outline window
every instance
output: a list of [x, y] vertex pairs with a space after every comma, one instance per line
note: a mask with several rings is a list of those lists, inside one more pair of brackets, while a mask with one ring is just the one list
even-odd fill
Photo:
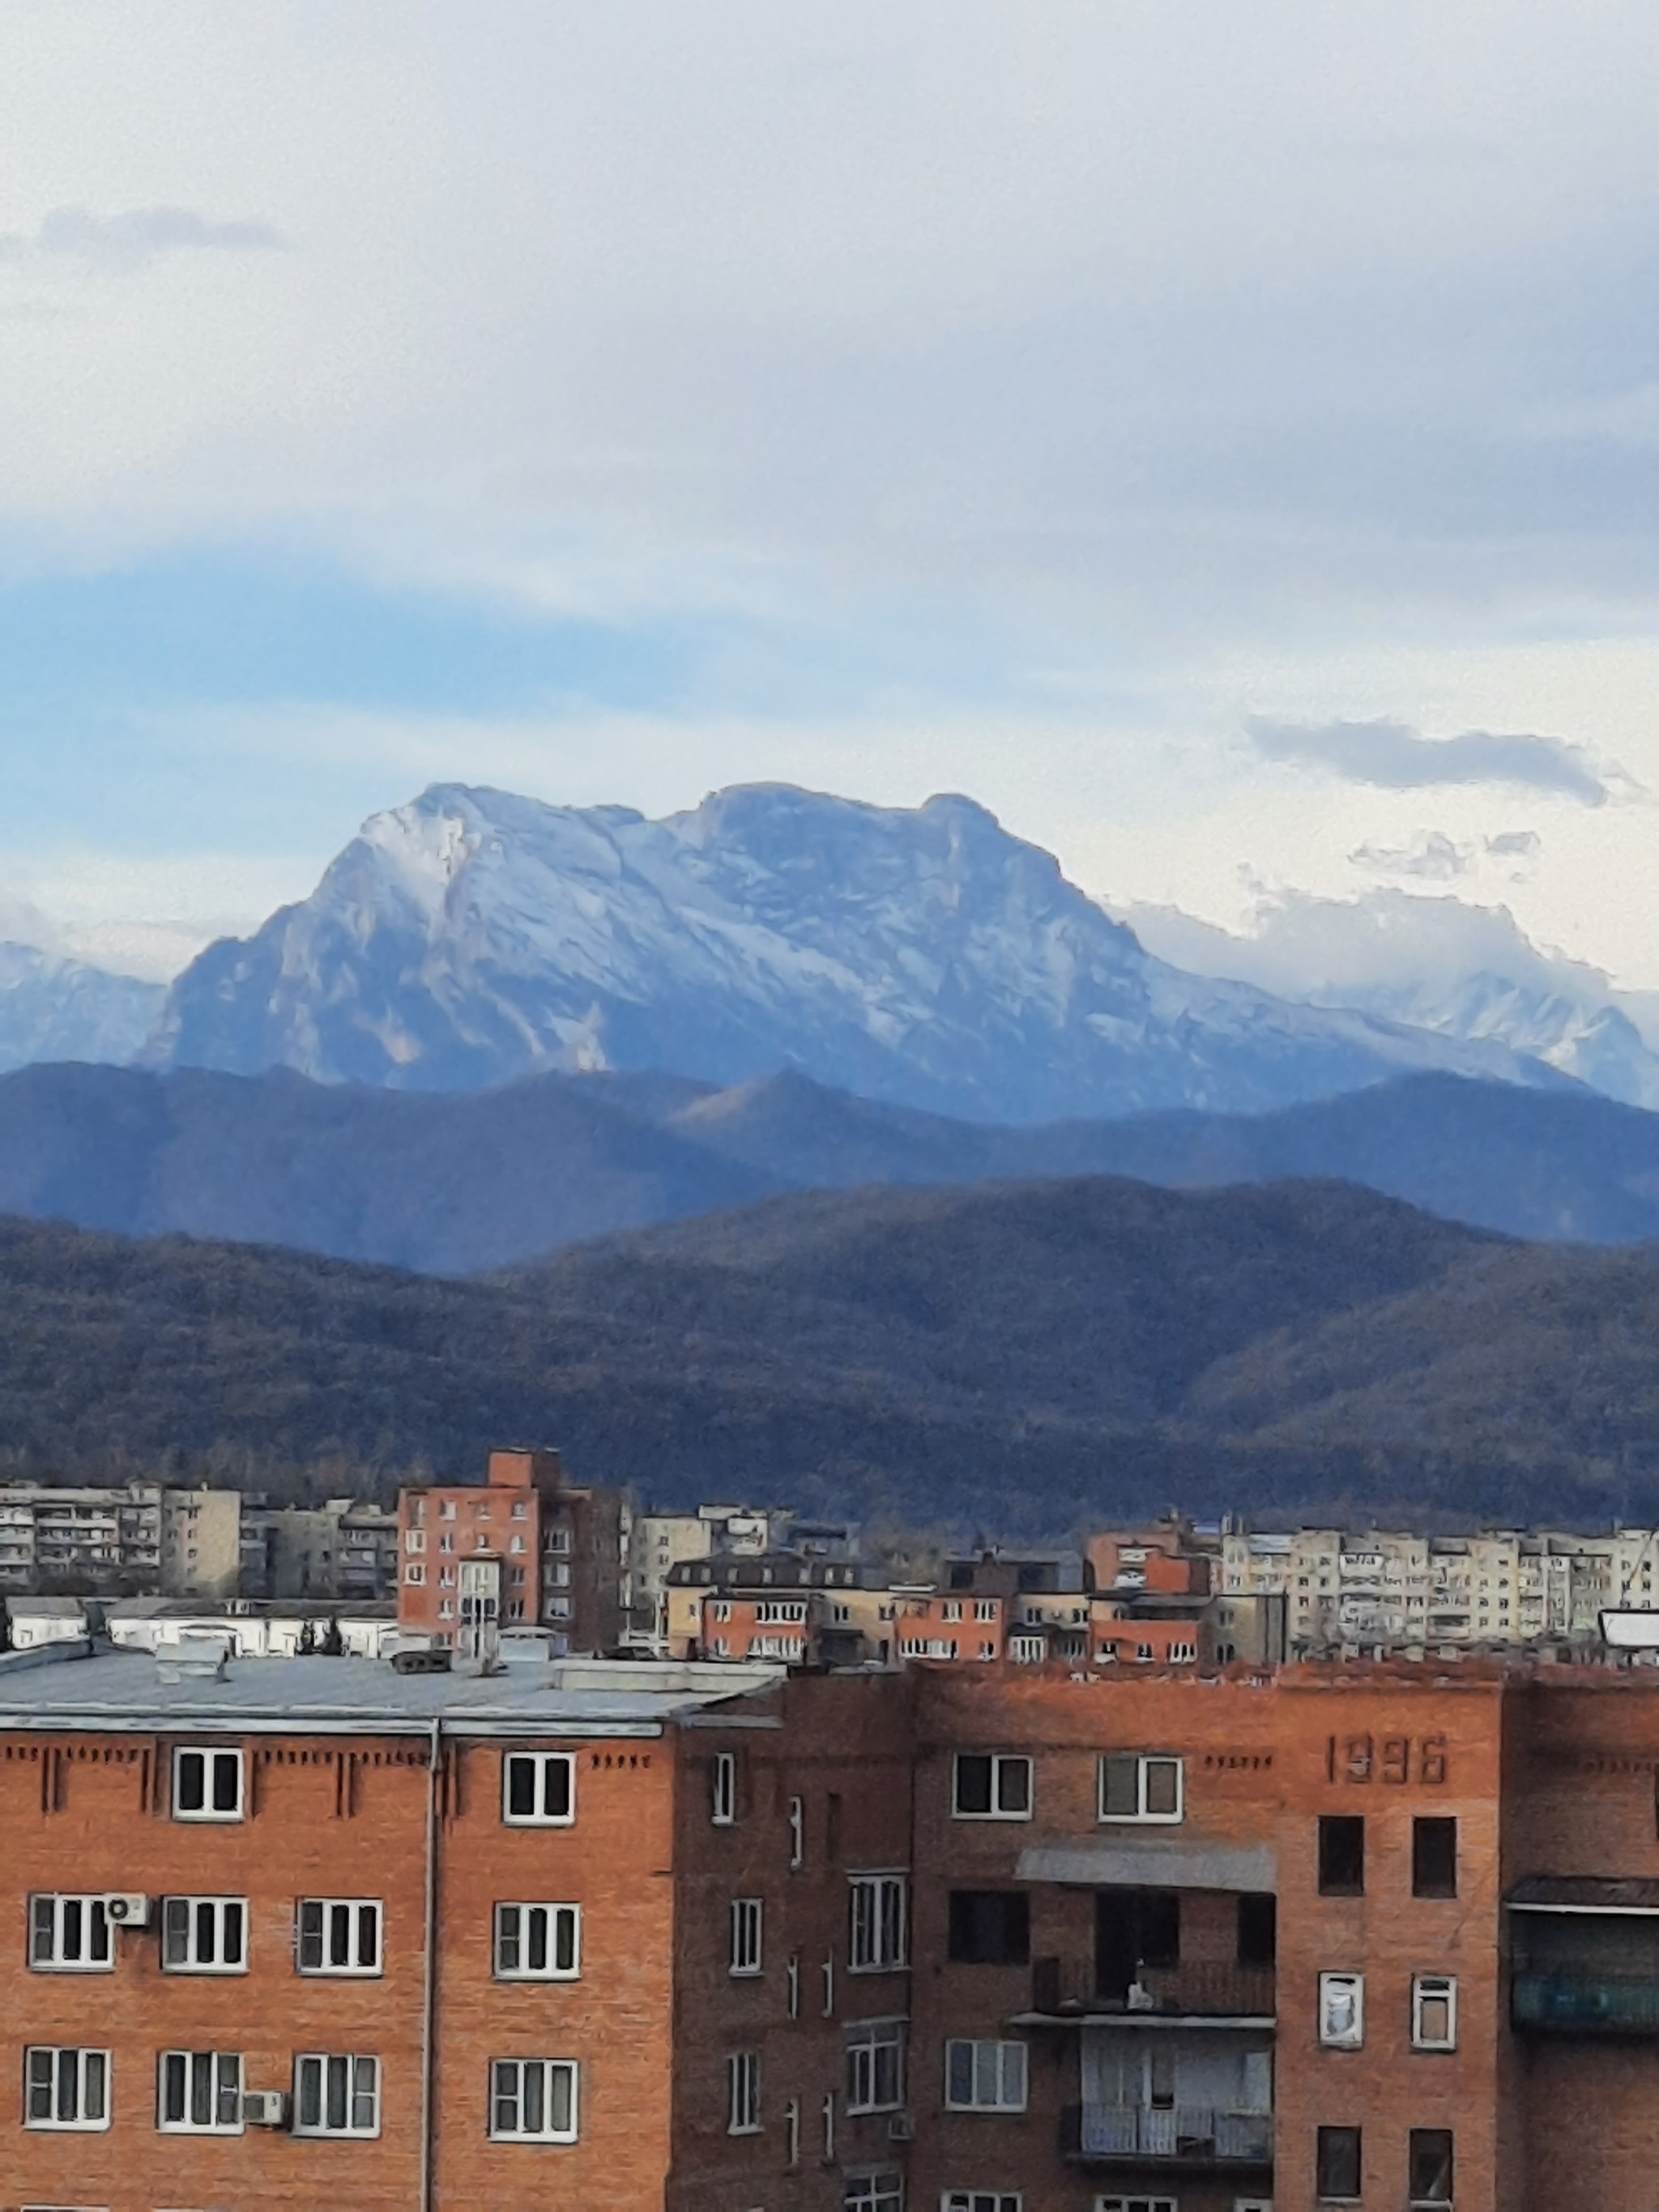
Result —
[[171, 1972], [239, 1973], [246, 1972], [246, 1899], [231, 1897], [167, 1897], [162, 1901], [161, 1935], [161, 1966]]
[[1416, 1817], [1413, 1824], [1413, 1893], [1415, 1897], [1449, 1899], [1457, 1896], [1457, 1822], [1454, 1817]]
[[1322, 2045], [1334, 2048], [1357, 2049], [1364, 2045], [1364, 1978], [1358, 1974], [1345, 1972], [1322, 1972], [1319, 1978], [1319, 2039]]
[[803, 1799], [799, 1796], [792, 1796], [788, 1802], [788, 1824], [790, 1838], [789, 1866], [798, 1869], [804, 1863], [805, 1824]]
[[179, 1748], [174, 1752], [173, 1814], [176, 1820], [239, 1821], [243, 1816], [243, 1776], [241, 1751]]
[[1413, 2209], [1449, 2206], [1453, 2201], [1453, 2135], [1445, 2130], [1412, 2130], [1409, 2140], [1409, 2202]]
[[1361, 2131], [1358, 2127], [1321, 2127], [1316, 2133], [1316, 2191], [1322, 2200], [1358, 2200], [1361, 2194], [1362, 2144]]
[[952, 1813], [957, 1819], [1024, 1820], [1032, 1817], [1032, 1762], [1029, 1758], [999, 1754], [958, 1753], [954, 1760]]
[[1439, 1976], [1417, 1976], [1413, 1982], [1413, 2045], [1419, 2051], [1449, 2051], [1456, 2048], [1456, 1983], [1455, 1978]]
[[574, 2142], [578, 2136], [577, 2063], [561, 2059], [513, 2059], [491, 2061], [489, 2134], [494, 2140]]
[[908, 1957], [908, 1884], [904, 1875], [893, 1874], [850, 1877], [848, 1968], [852, 1972], [903, 1969]]
[[951, 2039], [945, 2045], [945, 2102], [947, 2109], [1001, 2112], [1024, 2112], [1026, 2101], [1026, 2047], [1022, 2041]]
[[503, 1759], [503, 1821], [514, 1825], [570, 1825], [574, 1820], [574, 1755], [562, 1753], [511, 1753]]
[[1103, 1821], [1180, 1822], [1183, 1810], [1183, 1765], [1178, 1756], [1113, 1753], [1103, 1756], [1100, 1764], [1100, 1819]]
[[107, 1972], [113, 1968], [113, 1944], [102, 1895], [37, 1894], [30, 1899], [30, 1967], [41, 1972]]
[[727, 1751], [715, 1753], [711, 1766], [711, 1821], [716, 1825], [732, 1825], [736, 1819], [736, 1754]]
[[1030, 1961], [1030, 1899], [1024, 1892], [952, 1890], [949, 1894], [948, 1955], [951, 1962], [980, 1965], [1024, 1965]]
[[758, 1975], [762, 1970], [763, 1927], [763, 1900], [758, 1899], [737, 1899], [731, 1904], [731, 1945], [729, 1971], [733, 1977]]
[[980, 1599], [975, 1601], [974, 1617], [976, 1621], [983, 1623], [995, 1621], [998, 1615], [998, 1601], [994, 1599]]
[[728, 2103], [727, 2132], [732, 2136], [760, 2132], [760, 2056], [757, 2051], [747, 2051], [733, 2054], [727, 2058]]
[[842, 2200], [843, 2212], [903, 2212], [903, 2179], [900, 2172], [886, 2171], [848, 2177], [844, 2186]]
[[1359, 1896], [1364, 1893], [1364, 1821], [1363, 1816], [1320, 1816], [1318, 1832], [1318, 1893], [1326, 1896]]
[[967, 2191], [951, 2191], [945, 2193], [941, 2199], [941, 2212], [1022, 2212], [1023, 2199], [1018, 2192]]
[[787, 2010], [789, 2019], [797, 2019], [799, 2014], [800, 1978], [799, 1954], [792, 1954], [786, 1964]]
[[832, 2092], [823, 2099], [821, 2108], [823, 2138], [823, 2157], [825, 2163], [830, 2163], [834, 2161], [836, 2143], [836, 2098]]
[[800, 2100], [793, 2098], [787, 2101], [785, 2111], [786, 2148], [785, 2161], [787, 2167], [799, 2166], [800, 2149]]
[[25, 2053], [25, 2125], [29, 2129], [103, 2130], [110, 2126], [109, 2093], [111, 2063], [108, 2051], [74, 2048], [34, 2046]]
[[297, 1966], [301, 1973], [325, 1975], [368, 1975], [380, 1972], [381, 1908], [378, 1900], [309, 1899], [300, 1901], [297, 1922]]
[[426, 1580], [426, 1571], [424, 1564], [411, 1563], [405, 1565], [404, 1578], [406, 1583], [411, 1586], [423, 1586]]
[[573, 1903], [498, 1903], [494, 1916], [495, 1977], [502, 1979], [574, 1979], [580, 1976], [580, 1907]]
[[897, 2109], [904, 2101], [905, 2024], [900, 2021], [864, 2022], [849, 2030], [847, 2048], [847, 2107], [850, 2115]]
[[1272, 1893], [1241, 1893], [1237, 1901], [1237, 1954], [1238, 1963], [1245, 1965], [1270, 1965], [1275, 1962], [1277, 1897]]
[[162, 2052], [160, 2059], [157, 2127], [165, 2131], [234, 2134], [242, 2133], [241, 2107], [243, 2063], [240, 2054], [173, 2051]]
[[[1097, 2197], [1095, 2201], [1095, 2212], [1179, 2212], [1178, 2200], [1166, 2196], [1127, 2196]], [[1242, 2201], [1235, 2212], [1244, 2212]]]
[[380, 2061], [375, 2057], [355, 2054], [307, 2054], [296, 2057], [294, 2130], [298, 2135], [376, 2136], [380, 2126]]

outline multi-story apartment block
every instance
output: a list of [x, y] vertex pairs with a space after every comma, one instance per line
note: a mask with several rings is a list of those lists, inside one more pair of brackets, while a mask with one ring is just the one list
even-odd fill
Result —
[[1659, 1677], [1649, 1668], [1389, 1662], [1186, 1670], [929, 1665], [812, 1675], [643, 1662], [508, 1663], [484, 1672], [434, 1651], [386, 1662], [64, 1656], [0, 1662], [0, 1911], [20, 1948], [0, 2057], [0, 2200], [149, 2212], [183, 2203], [249, 2212], [335, 2203], [372, 2212], [575, 2205], [603, 2212], [1313, 2212], [1313, 2207], [1419, 2212], [1651, 2212], [1653, 2077], [1659, 2064]]
[[634, 1641], [643, 1646], [665, 1651], [671, 1648], [669, 1584], [672, 1570], [688, 1563], [727, 1558], [755, 1559], [787, 1553], [798, 1558], [852, 1561], [857, 1555], [857, 1530], [851, 1523], [805, 1521], [787, 1509], [742, 1507], [715, 1504], [702, 1505], [691, 1513], [643, 1512], [634, 1516], [632, 1552]]
[[399, 1550], [398, 1515], [370, 1501], [335, 1498], [315, 1508], [273, 1507], [264, 1504], [245, 1504], [242, 1516], [240, 1595], [251, 1598], [336, 1600], [371, 1603], [396, 1600], [399, 1583]]
[[35, 1593], [58, 1588], [89, 1592], [143, 1589], [183, 1596], [220, 1598], [236, 1595], [240, 1559], [240, 1494], [234, 1491], [137, 1482], [118, 1486], [60, 1486], [17, 1482], [0, 1485], [0, 1590]]
[[632, 1510], [627, 1492], [568, 1484], [556, 1451], [515, 1448], [490, 1452], [484, 1485], [410, 1486], [399, 1494], [398, 1522], [402, 1565], [398, 1592], [399, 1626], [442, 1644], [463, 1645], [481, 1624], [545, 1628], [556, 1652], [615, 1652], [627, 1639], [632, 1602]]

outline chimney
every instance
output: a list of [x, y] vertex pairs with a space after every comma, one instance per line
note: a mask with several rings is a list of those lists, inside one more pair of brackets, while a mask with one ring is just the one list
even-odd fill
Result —
[[563, 1486], [563, 1471], [559, 1452], [552, 1448], [515, 1447], [492, 1450], [488, 1456], [487, 1483], [490, 1488], [528, 1489], [546, 1496], [557, 1493]]

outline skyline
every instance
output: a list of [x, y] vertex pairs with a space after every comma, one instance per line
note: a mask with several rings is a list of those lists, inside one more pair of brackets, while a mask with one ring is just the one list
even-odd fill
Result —
[[1524, 930], [1640, 988], [1659, 985], [1659, 914], [1645, 885], [1659, 651], [1652, 499], [1656, 379], [1644, 322], [1659, 161], [1648, 127], [1659, 62], [1632, 7], [1316, 9], [1279, 0], [1241, 24], [1219, 6], [909, 9], [708, 4], [562, 20], [508, 0], [464, 27], [437, 7], [137, 5], [19, 11], [0, 196], [0, 621], [9, 796], [0, 886], [112, 965], [175, 966], [191, 944], [303, 896], [364, 817], [437, 780], [495, 783], [556, 802], [671, 811], [737, 781], [787, 781], [890, 805], [963, 790], [1118, 909], [1169, 904], [1235, 929], [1260, 905], [1413, 888], [1510, 907]]

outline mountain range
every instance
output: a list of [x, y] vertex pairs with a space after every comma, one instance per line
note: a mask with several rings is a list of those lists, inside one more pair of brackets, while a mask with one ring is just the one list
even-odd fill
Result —
[[1659, 1238], [1659, 1116], [1616, 1104], [1578, 1086], [1539, 1091], [1435, 1074], [1403, 1077], [1352, 1093], [1255, 1116], [1176, 1112], [1018, 1127], [962, 1121], [851, 1097], [793, 1073], [726, 1089], [647, 1073], [530, 1077], [482, 1092], [437, 1093], [314, 1083], [283, 1068], [252, 1078], [204, 1072], [43, 1065], [0, 1077], [0, 1212], [115, 1231], [270, 1243], [445, 1275], [475, 1273], [533, 1259], [586, 1239], [746, 1205], [790, 1190], [1039, 1181], [1107, 1172], [1177, 1188], [1320, 1176], [1358, 1182], [1450, 1219], [1530, 1238], [1613, 1244]]
[[1355, 1187], [1316, 1182], [1176, 1193], [1109, 1177], [1024, 1184], [810, 1193], [588, 1244], [490, 1279], [440, 1280], [259, 1247], [93, 1235], [58, 1225], [0, 1220], [0, 1440], [11, 1463], [59, 1474], [109, 1462], [232, 1465], [257, 1455], [315, 1467], [319, 1488], [374, 1487], [421, 1462], [465, 1476], [504, 1436], [558, 1441], [577, 1475], [631, 1481], [664, 1504], [731, 1494], [1033, 1535], [1180, 1500], [1198, 1511], [1601, 1521], [1659, 1516], [1659, 1277], [1651, 1252], [1523, 1244], [1447, 1224]]
[[1012, 836], [969, 799], [937, 797], [916, 810], [884, 809], [772, 785], [733, 787], [659, 822], [619, 807], [575, 809], [450, 784], [374, 817], [330, 866], [312, 896], [273, 915], [252, 938], [210, 945], [173, 984], [147, 1052], [151, 1065], [252, 1074], [283, 1066], [320, 1081], [419, 1090], [477, 1090], [538, 1071], [666, 1072], [726, 1087], [790, 1068], [857, 1096], [966, 1119], [1017, 1124], [1181, 1107], [1255, 1111], [1352, 1089], [1390, 1073], [1426, 1068], [1528, 1084], [1560, 1079], [1498, 1037], [1454, 1038], [1348, 1009], [1297, 1006], [1247, 983], [1193, 976], [1147, 953], [1132, 932], [1066, 879], [1052, 856]]

